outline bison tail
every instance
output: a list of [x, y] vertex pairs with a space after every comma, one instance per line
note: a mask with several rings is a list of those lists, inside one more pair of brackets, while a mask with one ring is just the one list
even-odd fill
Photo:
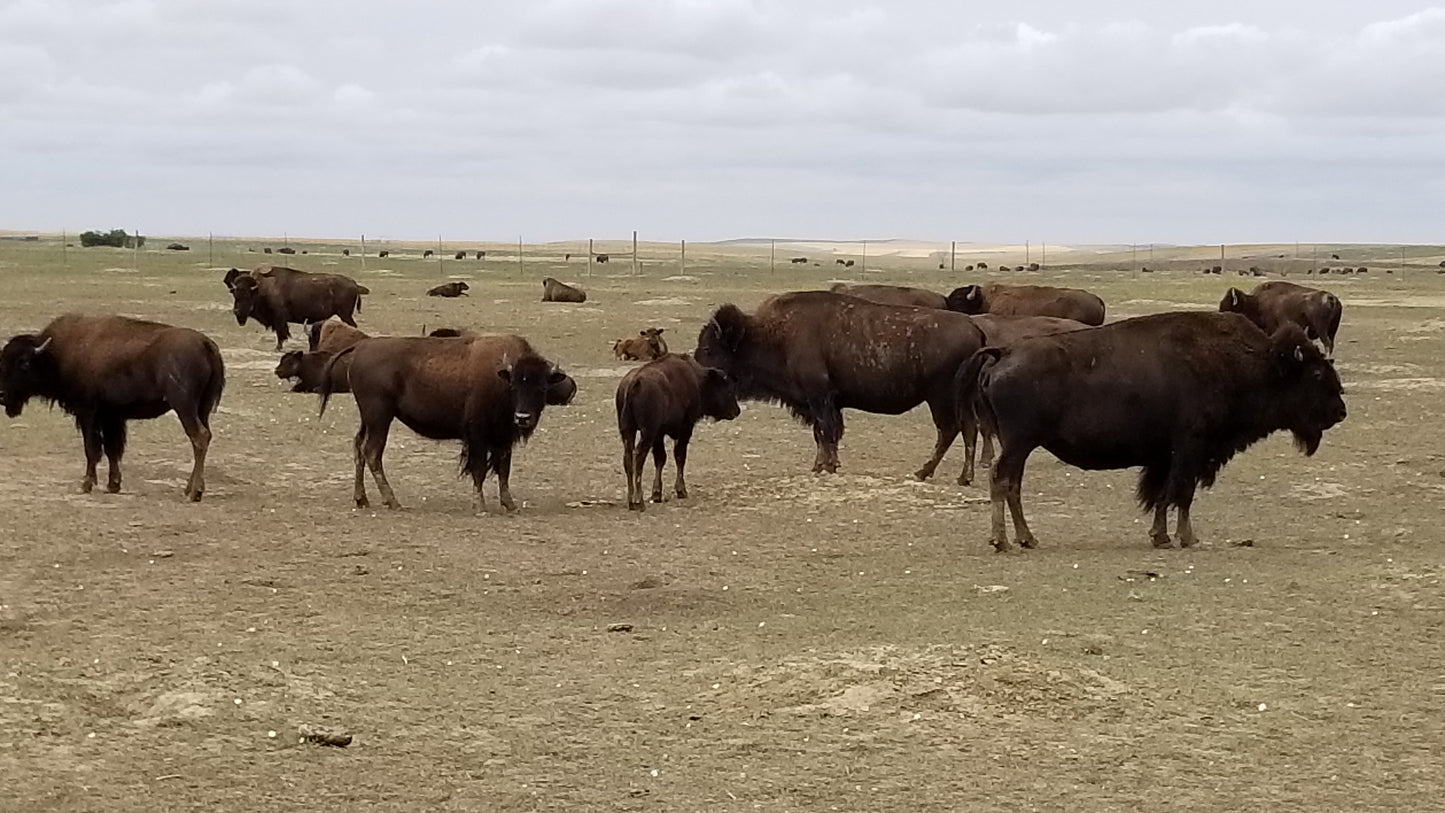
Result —
[[958, 396], [957, 405], [961, 422], [966, 426], [970, 411], [974, 412], [979, 419], [991, 425], [996, 424], [991, 406], [983, 396], [981, 385], [984, 375], [997, 363], [1004, 351], [997, 347], [984, 347], [973, 354], [959, 369], [955, 377], [955, 390]]
[[198, 406], [198, 414], [203, 424], [209, 426], [209, 416], [215, 411], [224, 391], [225, 383], [224, 363], [218, 347], [213, 343], [208, 343], [208, 354], [210, 358], [211, 373], [204, 389], [202, 399]]
[[327, 362], [323, 370], [319, 384], [320, 404], [318, 418], [324, 415], [329, 399], [332, 393], [332, 376], [333, 368], [341, 358], [353, 352], [359, 343], [335, 353]]

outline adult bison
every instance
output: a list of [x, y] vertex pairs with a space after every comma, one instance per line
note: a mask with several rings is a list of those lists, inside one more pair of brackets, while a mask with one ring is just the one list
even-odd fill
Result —
[[610, 258], [608, 254], [603, 253], [595, 254], [595, 259], [597, 263], [602, 264], [608, 263]]
[[581, 289], [561, 282], [548, 276], [542, 283], [544, 288], [542, 302], [558, 302], [581, 303], [586, 302], [587, 294]]
[[655, 473], [651, 498], [653, 502], [662, 502], [662, 473], [666, 457], [664, 438], [674, 438], [675, 494], [680, 499], [687, 498], [685, 467], [690, 437], [700, 419], [733, 420], [741, 412], [732, 384], [722, 371], [704, 366], [691, 356], [669, 354], [629, 371], [619, 384], [615, 398], [616, 413], [623, 446], [623, 463], [627, 481], [628, 506], [630, 510], [644, 510], [642, 479], [648, 452], [652, 451]]
[[276, 334], [278, 352], [290, 335], [289, 323], [321, 322], [334, 315], [350, 326], [355, 326], [353, 314], [360, 310], [360, 297], [370, 291], [348, 277], [334, 274], [310, 273], [279, 266], [262, 265], [248, 273], [232, 268], [224, 279], [233, 296], [233, 312], [239, 325], [245, 325], [248, 319], [253, 319]]
[[455, 281], [433, 287], [427, 291], [427, 295], [439, 297], [454, 298], [465, 295], [469, 287], [468, 283], [461, 281]]
[[660, 358], [668, 353], [668, 348], [666, 342], [661, 335], [665, 329], [661, 328], [647, 328], [640, 331], [637, 337], [617, 339], [613, 345], [614, 355], [620, 360], [640, 360], [647, 361]]
[[1220, 303], [1219, 310], [1223, 312], [1236, 312], [1245, 316], [1266, 332], [1272, 332], [1285, 324], [1295, 324], [1304, 329], [1309, 338], [1321, 341], [1327, 356], [1332, 356], [1337, 332], [1342, 317], [1342, 306], [1338, 298], [1329, 292], [1282, 281], [1273, 281], [1259, 284], [1249, 294], [1231, 287]]
[[[482, 488], [488, 472], [497, 474], [500, 502], [507, 511], [515, 510], [509, 487], [512, 448], [532, 435], [547, 403], [565, 403], [576, 388], [572, 379], [540, 355], [521, 336], [470, 336], [451, 338], [413, 337], [367, 339], [335, 355], [333, 365], [350, 358], [350, 385], [360, 413], [360, 426], [354, 438], [355, 460], [354, 499], [357, 507], [368, 507], [362, 467], [369, 467], [387, 507], [400, 507], [385, 475], [382, 460], [391, 423], [395, 419], [430, 440], [462, 440], [462, 470], [472, 477], [481, 509], [486, 509]], [[321, 408], [323, 414], [332, 391], [330, 373], [322, 377]]]
[[339, 321], [329, 319], [323, 322], [311, 324], [307, 329], [308, 347], [309, 351], [321, 351], [338, 352], [370, 336], [363, 331]]
[[836, 283], [829, 288], [834, 293], [849, 295], [881, 304], [947, 309], [946, 300], [943, 295], [928, 290], [911, 287], [880, 284], [862, 284]]
[[[718, 308], [700, 332], [695, 356], [700, 363], [723, 370], [735, 382], [740, 398], [780, 403], [812, 428], [817, 449], [813, 470], [835, 472], [839, 464], [837, 447], [844, 430], [842, 409], [897, 415], [927, 402], [938, 434], [932, 456], [915, 475], [929, 478], [962, 428], [967, 444], [973, 438], [972, 415], [957, 408], [956, 370], [983, 344], [983, 334], [968, 317], [950, 311], [883, 305], [823, 290], [781, 294], [765, 300], [750, 316], [731, 304]], [[966, 467], [959, 481], [966, 483], [970, 472]]]
[[1155, 511], [1149, 537], [1157, 548], [1170, 546], [1166, 516], [1170, 505], [1178, 508], [1177, 536], [1182, 547], [1197, 542], [1188, 513], [1198, 486], [1211, 487], [1220, 469], [1236, 454], [1276, 430], [1289, 430], [1304, 453], [1314, 454], [1325, 431], [1347, 417], [1340, 381], [1332, 365], [1295, 325], [1286, 325], [1270, 336], [1236, 313], [1172, 312], [1134, 318], [1094, 329], [1023, 340], [1006, 349], [987, 348], [972, 358], [960, 376], [965, 399], [976, 393], [999, 434], [1002, 447], [991, 478], [992, 544], [1000, 551], [1010, 547], [1004, 524], [1004, 504], [1010, 509], [1018, 542], [1029, 549], [1037, 543], [1025, 520], [1021, 503], [1021, 482], [1026, 460], [1035, 448], [1042, 447], [1067, 464], [1090, 470], [1142, 467], [1136, 494], [1143, 508]]
[[946, 297], [946, 306], [951, 310], [972, 315], [986, 313], [1015, 316], [1049, 316], [1070, 319], [1092, 326], [1102, 325], [1105, 317], [1105, 305], [1100, 297], [1085, 290], [1044, 286], [989, 283], [982, 285], [971, 285], [957, 288]]
[[109, 462], [107, 492], [118, 492], [121, 485], [120, 463], [126, 444], [128, 420], [156, 418], [174, 409], [192, 445], [194, 464], [184, 492], [191, 501], [200, 501], [204, 491], [204, 465], [211, 437], [209, 421], [224, 389], [224, 362], [214, 341], [192, 329], [123, 317], [68, 314], [55, 318], [41, 333], [14, 335], [0, 352], [0, 400], [8, 417], [18, 417], [31, 397], [42, 398], [73, 416], [84, 443], [87, 466], [81, 489], [88, 494], [97, 481], [96, 468], [103, 451]]

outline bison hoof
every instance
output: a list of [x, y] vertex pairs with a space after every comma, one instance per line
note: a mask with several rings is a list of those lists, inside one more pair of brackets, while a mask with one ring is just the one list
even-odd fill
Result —
[[660, 504], [664, 501], [663, 496], [661, 492], [656, 492], [651, 495], [651, 502]]
[[1001, 553], [1008, 552], [1012, 547], [1008, 540], [1005, 538], [999, 537], [1001, 538], [991, 539], [990, 543], [994, 548], [996, 552]]
[[645, 511], [646, 506], [644, 502], [629, 502], [628, 506], [629, 510], [641, 512]]
[[932, 475], [934, 470], [928, 469], [920, 469], [913, 474], [914, 478], [920, 481], [927, 481]]
[[1029, 549], [1034, 549], [1038, 547], [1038, 541], [1031, 535], [1027, 535], [1018, 538], [1018, 542], [1022, 548]]
[[89, 494], [93, 492], [94, 483], [88, 480], [82, 482], [81, 488], [82, 494]]
[[683, 488], [676, 489], [676, 497], [679, 499], [687, 499], [688, 495], [687, 490]]
[[106, 492], [111, 494], [117, 493], [121, 490], [121, 486], [119, 482], [109, 482], [106, 487]]
[[1173, 547], [1173, 542], [1167, 534], [1151, 535], [1151, 543], [1154, 548], [1159, 549], [1168, 549]]
[[369, 499], [365, 497], [361, 497], [354, 500], [355, 506], [358, 509], [365, 509], [370, 507]]
[[972, 476], [967, 473], [961, 473], [958, 478], [957, 483], [961, 486], [968, 486], [972, 484]]

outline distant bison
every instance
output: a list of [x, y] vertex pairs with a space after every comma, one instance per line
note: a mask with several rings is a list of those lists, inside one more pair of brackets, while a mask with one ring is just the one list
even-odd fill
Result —
[[600, 264], [604, 264], [609, 262], [609, 255], [604, 253], [600, 253], [595, 256], [596, 262]]
[[1328, 292], [1282, 281], [1273, 281], [1259, 284], [1248, 295], [1236, 288], [1230, 288], [1219, 305], [1219, 311], [1240, 313], [1265, 331], [1272, 333], [1285, 324], [1295, 324], [1304, 329], [1309, 338], [1321, 341], [1327, 356], [1332, 356], [1336, 336], [1342, 315], [1342, 305], [1336, 296]]
[[454, 260], [464, 260], [466, 257], [466, 251], [456, 251], [454, 255]]
[[854, 266], [855, 262], [854, 260], [849, 259], [844, 262], [845, 267], [850, 268]]
[[341, 252], [343, 257], [344, 256], [349, 257], [350, 253], [349, 249], [347, 249], [343, 248]]
[[292, 255], [296, 254], [296, 249], [289, 247], [284, 247], [277, 249], [277, 253], [285, 255]]
[[465, 281], [455, 281], [433, 287], [427, 291], [427, 295], [431, 296], [453, 298], [465, 295], [470, 286]]
[[278, 352], [290, 336], [289, 323], [321, 322], [334, 315], [349, 325], [355, 326], [353, 313], [360, 310], [361, 296], [370, 291], [348, 277], [332, 274], [315, 274], [278, 266], [262, 265], [248, 273], [233, 268], [225, 276], [225, 281], [233, 296], [233, 312], [239, 325], [245, 325], [248, 319], [254, 319], [277, 336], [276, 348]]
[[167, 245], [165, 248], [172, 251], [189, 251], [190, 247], [184, 244], [176, 242], [174, 242]]
[[86, 468], [81, 491], [89, 493], [97, 481], [96, 468], [103, 452], [109, 463], [107, 492], [118, 492], [121, 486], [120, 460], [125, 450], [128, 420], [156, 418], [174, 409], [192, 445], [193, 467], [183, 493], [192, 501], [200, 501], [204, 492], [204, 466], [212, 434], [208, 423], [225, 387], [224, 366], [218, 346], [202, 333], [186, 328], [116, 316], [90, 316], [68, 314], [55, 318], [41, 333], [15, 335], [0, 351], [0, 402], [9, 418], [17, 417], [31, 398], [39, 397], [73, 416], [84, 441]]
[[813, 471], [835, 472], [839, 466], [838, 444], [844, 432], [843, 409], [899, 415], [927, 402], [937, 431], [933, 454], [915, 476], [929, 478], [962, 428], [968, 443], [974, 436], [971, 415], [959, 411], [954, 373], [983, 343], [983, 334], [968, 317], [950, 311], [883, 305], [825, 291], [784, 293], [767, 299], [750, 316], [731, 304], [718, 308], [700, 332], [695, 356], [700, 363], [723, 370], [736, 384], [740, 398], [780, 403], [812, 428], [817, 450]]
[[431, 257], [434, 253], [432, 249], [424, 250], [423, 259]]
[[542, 281], [544, 289], [541, 302], [558, 302], [581, 303], [585, 302], [587, 298], [586, 292], [578, 288], [561, 282], [549, 276]]
[[1009, 547], [1004, 517], [1007, 506], [1019, 545], [1031, 548], [1038, 544], [1024, 518], [1021, 500], [1023, 471], [1030, 452], [1041, 446], [1066, 464], [1089, 470], [1142, 467], [1137, 493], [1141, 506], [1155, 513], [1149, 536], [1156, 547], [1171, 546], [1166, 517], [1171, 506], [1178, 507], [1177, 540], [1185, 548], [1197, 542], [1189, 517], [1197, 487], [1209, 487], [1230, 457], [1277, 430], [1289, 430], [1306, 455], [1315, 453], [1324, 432], [1346, 418], [1341, 383], [1333, 367], [1297, 326], [1286, 325], [1271, 336], [1235, 313], [1173, 312], [1137, 317], [1094, 329], [1024, 340], [1005, 350], [989, 347], [972, 358], [960, 376], [965, 400], [976, 394], [998, 431], [1002, 448], [991, 478], [992, 544], [1000, 551]]
[[640, 331], [637, 337], [619, 339], [614, 342], [613, 347], [614, 355], [621, 360], [641, 360], [645, 361], [660, 358], [668, 353], [667, 344], [661, 335], [665, 329], [661, 328], [647, 328]]
[[1097, 295], [1079, 289], [997, 283], [988, 283], [983, 285], [971, 285], [957, 288], [947, 296], [946, 302], [949, 309], [968, 314], [988, 313], [1018, 316], [1049, 316], [1070, 319], [1089, 325], [1101, 325], [1105, 316], [1105, 304]]
[[263, 253], [268, 254], [272, 254], [273, 252], [271, 248], [269, 247], [264, 247], [263, 249]]
[[378, 253], [378, 258], [389, 258], [389, 250], [380, 250]]
[[475, 260], [481, 260], [485, 258], [486, 254], [485, 250], [479, 250], [475, 252]]
[[805, 264], [809, 261], [807, 257], [794, 257], [790, 259], [790, 263], [795, 264]]
[[857, 297], [881, 304], [946, 309], [946, 301], [943, 295], [928, 290], [910, 287], [879, 284], [862, 284], [836, 283], [830, 287], [830, 292]]

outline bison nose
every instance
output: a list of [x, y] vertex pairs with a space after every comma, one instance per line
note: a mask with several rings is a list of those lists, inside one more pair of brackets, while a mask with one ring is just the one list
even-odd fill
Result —
[[530, 425], [535, 419], [533, 413], [527, 412], [518, 412], [514, 414], [514, 419], [517, 425], [524, 426]]

